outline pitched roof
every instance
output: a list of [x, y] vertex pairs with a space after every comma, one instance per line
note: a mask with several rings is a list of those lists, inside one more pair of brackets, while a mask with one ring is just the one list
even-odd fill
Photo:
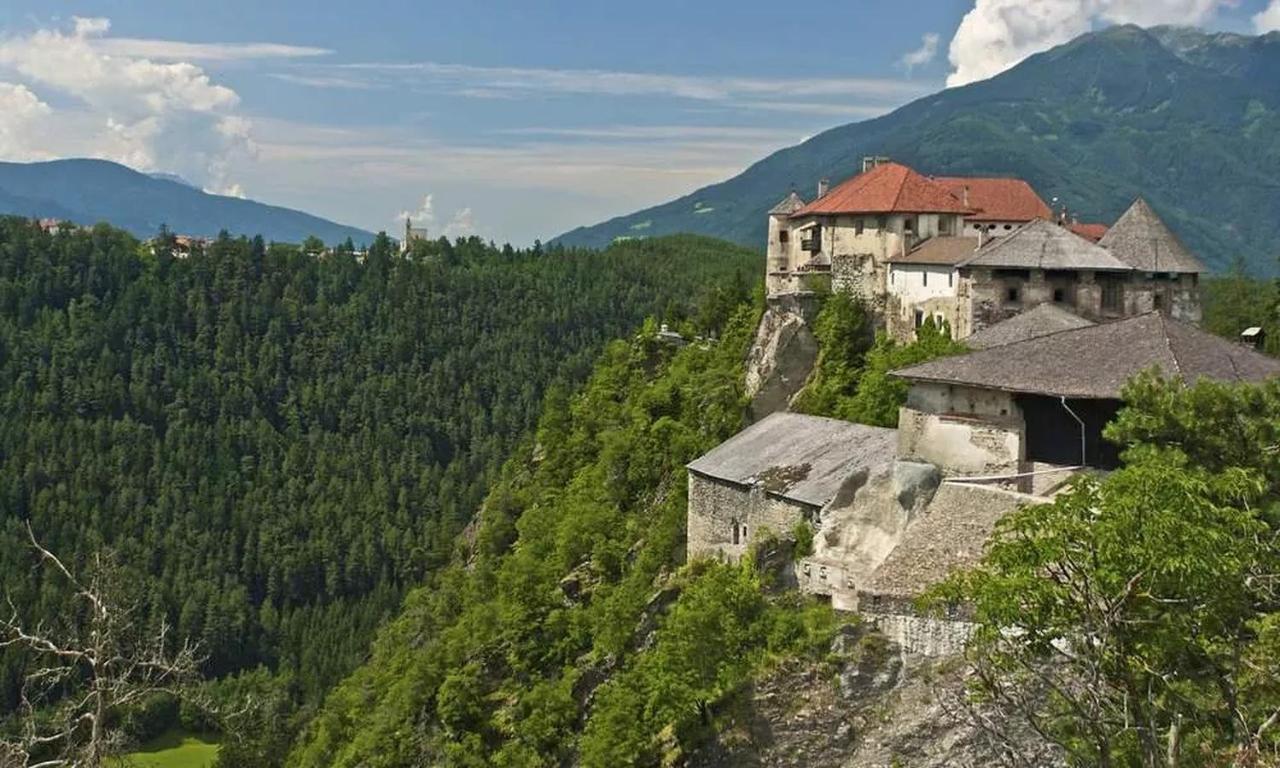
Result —
[[1105, 249], [1074, 234], [1064, 227], [1048, 221], [1037, 219], [1023, 225], [1010, 234], [985, 245], [959, 266], [1026, 269], [1130, 271], [1129, 265], [1119, 260]]
[[934, 236], [922, 242], [905, 255], [889, 258], [890, 263], [917, 264], [955, 265], [974, 255], [979, 245], [979, 238], [958, 236]]
[[945, 579], [955, 570], [976, 565], [984, 554], [986, 545], [998, 520], [1024, 504], [1043, 503], [1042, 499], [1001, 489], [945, 482], [938, 490], [925, 513], [909, 525], [899, 543], [875, 571], [859, 593], [883, 597], [905, 599], [913, 598]]
[[1118, 399], [1125, 383], [1137, 373], [1156, 366], [1166, 376], [1177, 376], [1189, 383], [1202, 378], [1230, 382], [1260, 381], [1280, 375], [1280, 361], [1237, 343], [1215, 336], [1155, 311], [1127, 319], [1060, 332], [952, 357], [942, 358], [893, 372], [897, 376], [910, 380], [952, 383], [981, 388], [1081, 398]]
[[1067, 330], [1092, 326], [1093, 322], [1053, 303], [1043, 303], [964, 338], [963, 343], [971, 349], [984, 349], [1028, 340]]
[[998, 221], [1025, 222], [1034, 219], [1051, 219], [1053, 215], [1051, 209], [1026, 181], [1017, 178], [951, 177], [933, 177], [939, 183], [975, 211], [966, 218], [972, 221]]
[[1205, 267], [1181, 242], [1142, 198], [1138, 198], [1100, 240], [1099, 244], [1112, 252], [1116, 257], [1129, 264], [1135, 269], [1146, 272], [1165, 272], [1198, 273], [1206, 271]]
[[785, 215], [789, 215], [804, 207], [805, 203], [796, 192], [793, 190], [776, 205], [770, 209], [769, 214]]
[[1105, 224], [1095, 223], [1090, 223], [1072, 222], [1067, 225], [1068, 229], [1081, 237], [1096, 243], [1107, 233], [1109, 228]]
[[859, 468], [886, 466], [893, 461], [897, 443], [896, 430], [868, 426], [832, 419], [780, 411], [749, 427], [689, 464], [688, 470], [708, 477], [741, 485], [763, 484], [766, 489], [785, 498], [820, 507], [832, 499], [845, 481]]
[[852, 213], [951, 213], [968, 214], [971, 210], [944, 186], [899, 163], [887, 162], [851, 178], [832, 189], [824, 196], [808, 204], [793, 215]]

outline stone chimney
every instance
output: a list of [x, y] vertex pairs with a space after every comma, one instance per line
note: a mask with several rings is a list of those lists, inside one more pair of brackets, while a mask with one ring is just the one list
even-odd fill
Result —
[[1240, 343], [1245, 346], [1261, 351], [1264, 346], [1266, 333], [1263, 328], [1256, 326], [1248, 328], [1241, 333], [1240, 338]]
[[829, 179], [823, 178], [819, 180], [817, 188], [817, 198], [820, 199], [827, 195], [829, 188]]

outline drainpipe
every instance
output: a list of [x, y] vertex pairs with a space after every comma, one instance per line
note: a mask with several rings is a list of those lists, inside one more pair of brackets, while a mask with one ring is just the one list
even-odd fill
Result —
[[1082, 467], [1087, 465], [1086, 436], [1086, 429], [1084, 421], [1068, 406], [1065, 396], [1060, 396], [1061, 404], [1065, 411], [1075, 419], [1080, 426], [1081, 459], [1080, 463]]

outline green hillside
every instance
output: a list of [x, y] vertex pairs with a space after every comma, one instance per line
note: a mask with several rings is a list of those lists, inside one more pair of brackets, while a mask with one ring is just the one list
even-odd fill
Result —
[[[420, 243], [406, 259], [382, 236], [363, 259], [343, 251], [317, 259], [294, 247], [226, 237], [187, 259], [152, 253], [125, 232], [105, 226], [50, 235], [24, 219], [0, 218], [0, 589], [29, 623], [67, 621], [65, 584], [36, 568], [21, 522], [29, 520], [41, 542], [77, 567], [100, 549], [113, 550], [134, 578], [148, 625], [167, 618], [175, 634], [201, 642], [206, 676], [219, 677], [262, 665], [287, 679], [293, 700], [315, 702], [365, 655], [374, 626], [400, 605], [404, 592], [450, 559], [455, 536], [473, 514], [514, 447], [536, 424], [547, 389], [581, 382], [605, 341], [633, 333], [647, 315], [682, 320], [705, 294], [730, 307], [745, 297], [758, 257], [748, 250], [694, 236], [632, 243], [601, 251], [499, 249], [474, 239]], [[0, 649], [0, 726], [18, 702], [23, 655]], [[689, 327], [717, 327], [714, 312], [688, 319]]]
[[1280, 234], [1280, 33], [1251, 37], [1169, 28], [1144, 29], [1126, 25], [1087, 35], [1028, 60], [995, 78], [925, 97], [880, 118], [838, 127], [764, 158], [738, 176], [663, 205], [564, 234], [559, 243], [600, 246], [622, 236], [697, 232], [758, 247], [765, 237], [765, 212], [793, 187], [810, 197], [819, 178], [843, 179], [858, 171], [863, 155], [887, 155], [929, 174], [1017, 175], [1030, 181], [1047, 201], [1056, 197], [1084, 220], [1111, 222], [1141, 193], [1214, 271], [1223, 271], [1238, 256], [1256, 273], [1276, 273]]

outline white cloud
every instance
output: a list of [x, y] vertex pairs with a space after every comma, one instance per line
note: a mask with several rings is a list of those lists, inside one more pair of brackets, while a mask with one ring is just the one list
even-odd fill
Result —
[[399, 213], [395, 218], [398, 223], [408, 219], [420, 227], [429, 227], [433, 225], [435, 221], [433, 199], [433, 194], [426, 194], [423, 198], [422, 203], [416, 211], [410, 211], [406, 210]]
[[[110, 23], [107, 19], [75, 17], [69, 32], [61, 29], [40, 29], [25, 35], [0, 38], [0, 78], [24, 81], [6, 90], [6, 101], [26, 105], [26, 111], [0, 116], [7, 127], [20, 120], [40, 122], [44, 133], [38, 136], [38, 152], [30, 148], [19, 156], [92, 156], [114, 160], [145, 171], [161, 170], [176, 173], [217, 191], [237, 191], [227, 175], [233, 157], [253, 155], [249, 121], [235, 113], [240, 101], [235, 91], [214, 82], [204, 70], [188, 62], [161, 63], [139, 56], [108, 51]], [[35, 98], [32, 86], [59, 99], [46, 102]], [[4, 142], [13, 144], [15, 133], [10, 126]]]
[[947, 81], [947, 86], [957, 86], [994, 76], [1033, 54], [1065, 42], [1093, 28], [1095, 23], [1133, 23], [1147, 26], [1157, 24], [1201, 24], [1212, 18], [1220, 8], [1234, 4], [1234, 0], [976, 0], [974, 8], [966, 14], [950, 44], [949, 57], [953, 70]]
[[472, 211], [470, 207], [465, 207], [456, 212], [449, 223], [444, 230], [444, 236], [451, 238], [462, 237], [475, 234], [476, 230]]
[[900, 66], [904, 68], [909, 76], [915, 67], [922, 66], [933, 61], [938, 52], [940, 37], [938, 33], [925, 33], [922, 38], [920, 47], [903, 55], [899, 61]]
[[144, 58], [162, 61], [230, 61], [254, 59], [315, 57], [332, 53], [330, 49], [274, 43], [194, 43], [181, 41], [129, 38], [104, 38], [93, 41], [94, 50], [117, 56]]
[[[433, 194], [427, 193], [423, 198], [421, 205], [414, 211], [401, 211], [395, 218], [396, 232], [405, 219], [409, 219], [415, 227], [427, 229], [429, 235], [434, 236], [434, 230], [436, 222]], [[439, 234], [451, 239], [476, 234], [473, 211], [470, 207], [465, 207], [456, 211], [448, 222], [442, 229]]]
[[697, 101], [728, 102], [747, 99], [810, 99], [818, 97], [858, 97], [896, 101], [925, 93], [928, 87], [896, 78], [774, 78], [676, 75], [608, 70], [490, 67], [435, 62], [395, 63], [373, 62], [317, 66], [317, 71], [343, 74], [334, 87], [349, 87], [353, 78], [376, 84], [409, 83], [446, 93], [481, 98], [511, 98], [541, 94], [670, 97]]
[[1280, 0], [1271, 0], [1268, 6], [1262, 11], [1253, 16], [1252, 20], [1255, 30], [1261, 34], [1276, 31], [1280, 31]]
[[43, 133], [42, 127], [53, 110], [24, 85], [0, 82], [0, 156], [12, 160], [33, 160], [47, 157], [38, 149], [38, 143]]

